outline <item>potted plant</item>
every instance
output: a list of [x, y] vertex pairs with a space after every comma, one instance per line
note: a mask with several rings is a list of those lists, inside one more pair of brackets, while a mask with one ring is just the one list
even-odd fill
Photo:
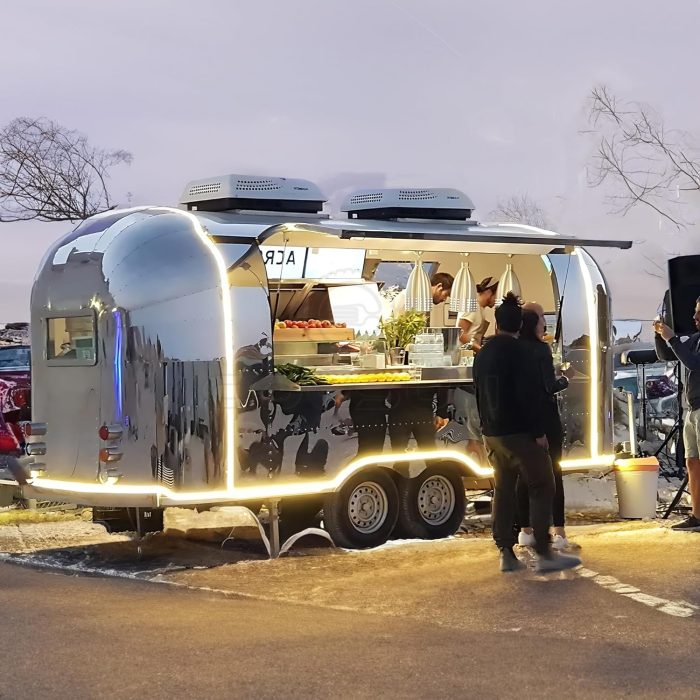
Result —
[[408, 311], [396, 317], [392, 316], [381, 320], [380, 327], [388, 349], [397, 348], [406, 349], [408, 345], [415, 342], [416, 335], [426, 327], [426, 314], [416, 311]]

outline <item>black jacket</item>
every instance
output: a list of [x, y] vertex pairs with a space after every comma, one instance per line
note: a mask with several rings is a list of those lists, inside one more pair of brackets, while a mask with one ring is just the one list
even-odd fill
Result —
[[538, 389], [540, 396], [538, 403], [543, 411], [543, 422], [548, 439], [560, 440], [563, 432], [556, 395], [568, 387], [568, 381], [565, 377], [557, 379], [554, 367], [551, 349], [548, 344], [542, 341], [520, 338], [519, 342], [523, 344], [527, 351], [530, 352], [537, 369]]
[[655, 342], [657, 355], [660, 360], [667, 361], [678, 360], [686, 368], [685, 389], [684, 393], [687, 404], [691, 410], [700, 410], [700, 333], [695, 333], [683, 341], [675, 335], [667, 344], [659, 334], [655, 335]]
[[482, 431], [485, 436], [500, 436], [518, 434], [530, 434], [533, 438], [545, 436], [544, 409], [542, 404], [543, 390], [539, 380], [539, 364], [532, 353], [523, 343], [508, 335], [497, 335], [489, 340], [475, 358], [473, 370], [477, 404], [482, 425]]

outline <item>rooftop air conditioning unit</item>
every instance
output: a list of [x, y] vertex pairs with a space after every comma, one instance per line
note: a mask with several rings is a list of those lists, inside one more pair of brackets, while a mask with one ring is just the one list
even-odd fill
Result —
[[405, 218], [455, 220], [469, 220], [475, 207], [469, 197], [456, 189], [442, 188], [401, 188], [399, 189], [363, 189], [350, 194], [345, 200], [341, 209], [352, 219], [392, 219]]
[[320, 212], [326, 199], [318, 187], [310, 181], [299, 179], [229, 174], [222, 176], [206, 178], [188, 183], [180, 199], [180, 204], [185, 205], [188, 210], [210, 211], [243, 210], [306, 213], [316, 213]]

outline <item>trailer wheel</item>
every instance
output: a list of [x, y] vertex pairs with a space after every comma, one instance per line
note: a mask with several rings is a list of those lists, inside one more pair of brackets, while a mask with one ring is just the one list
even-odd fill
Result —
[[375, 547], [386, 542], [395, 526], [398, 516], [399, 498], [397, 488], [391, 476], [382, 469], [368, 469], [351, 476], [339, 490], [327, 496], [324, 506], [324, 524], [336, 545], [352, 549], [359, 549]]
[[437, 539], [449, 536], [457, 532], [463, 520], [466, 507], [466, 496], [461, 476], [448, 468], [437, 466], [428, 468], [415, 478], [401, 480], [399, 486], [399, 511], [398, 530], [403, 536], [424, 539]]

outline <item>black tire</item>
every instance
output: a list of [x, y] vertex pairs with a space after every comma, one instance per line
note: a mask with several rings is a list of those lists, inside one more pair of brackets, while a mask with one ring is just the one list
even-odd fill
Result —
[[399, 484], [399, 514], [397, 530], [403, 537], [426, 539], [439, 539], [455, 534], [463, 521], [466, 507], [466, 496], [461, 475], [448, 466], [430, 466], [415, 478], [401, 480]]
[[364, 470], [351, 476], [339, 490], [327, 496], [324, 505], [324, 525], [336, 545], [351, 549], [362, 549], [376, 547], [387, 541], [397, 522], [399, 505], [398, 489], [391, 475], [382, 469], [375, 468]]

